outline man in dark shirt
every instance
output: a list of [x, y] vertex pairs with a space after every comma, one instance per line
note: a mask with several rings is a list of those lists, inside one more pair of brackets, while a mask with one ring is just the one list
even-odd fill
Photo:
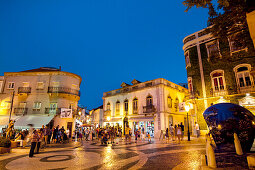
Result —
[[184, 125], [182, 123], [182, 121], [180, 125], [182, 133], [181, 136], [181, 140], [183, 140], [184, 134]]

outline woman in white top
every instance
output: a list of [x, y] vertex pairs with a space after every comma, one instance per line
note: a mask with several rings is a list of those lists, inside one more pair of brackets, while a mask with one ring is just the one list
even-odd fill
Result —
[[180, 125], [178, 123], [177, 132], [178, 142], [180, 145], [180, 140], [182, 133], [182, 131]]

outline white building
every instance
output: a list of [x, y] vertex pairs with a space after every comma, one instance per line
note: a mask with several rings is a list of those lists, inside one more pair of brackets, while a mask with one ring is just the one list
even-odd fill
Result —
[[103, 106], [103, 105], [96, 108], [91, 110], [90, 112], [90, 116], [91, 122], [89, 122], [93, 125], [95, 126], [93, 127], [102, 127], [103, 125]]
[[138, 81], [134, 79], [131, 85], [124, 83], [120, 84], [122, 88], [103, 93], [103, 99], [104, 117], [103, 121], [105, 126], [109, 125], [114, 126], [123, 126], [124, 122], [124, 118], [128, 119], [129, 128], [130, 126], [133, 130], [139, 128], [143, 129], [146, 133], [149, 132], [152, 136], [159, 137], [162, 129], [163, 131], [172, 124], [176, 125], [183, 122], [185, 127], [187, 127], [187, 119], [186, 114], [183, 110], [179, 110], [179, 103], [184, 102], [185, 98], [188, 94], [188, 89], [173, 83], [163, 78], [159, 78], [154, 80], [143, 82]]
[[[5, 72], [3, 77], [1, 77], [0, 82], [0, 128], [4, 127], [8, 124], [10, 112], [11, 114], [11, 119], [16, 121], [14, 125], [17, 128], [28, 128], [28, 124], [33, 124], [35, 128], [39, 128], [43, 125], [50, 123], [51, 126], [55, 126], [59, 125], [60, 127], [64, 126], [65, 129], [69, 129], [73, 131], [75, 127], [75, 116], [77, 108], [77, 104], [80, 98], [80, 93], [79, 89], [82, 78], [74, 73], [65, 72], [55, 68], [41, 67], [42, 68], [18, 72]], [[72, 109], [72, 116], [69, 118], [60, 118], [61, 109]]]

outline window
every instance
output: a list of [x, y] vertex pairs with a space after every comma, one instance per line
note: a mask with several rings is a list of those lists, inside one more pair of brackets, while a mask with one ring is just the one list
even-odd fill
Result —
[[72, 84], [72, 89], [78, 89], [78, 86], [76, 84]]
[[179, 99], [177, 97], [175, 100], [175, 106], [174, 107], [176, 112], [180, 111], [179, 110]]
[[124, 111], [128, 111], [128, 101], [127, 98], [124, 102]]
[[44, 87], [44, 83], [42, 82], [37, 82], [37, 87], [35, 88], [39, 89], [43, 89]]
[[149, 106], [153, 105], [153, 103], [152, 96], [149, 95], [146, 99], [146, 105]]
[[[231, 54], [235, 52], [237, 52], [243, 50], [247, 50], [246, 46], [245, 39], [239, 37], [242, 36], [242, 32], [238, 32], [238, 33], [233, 34], [230, 36], [229, 36], [228, 40], [229, 38], [229, 42], [230, 50]], [[235, 40], [238, 39], [238, 41]]]
[[185, 55], [185, 58], [186, 68], [191, 66], [189, 54], [189, 51], [186, 51], [184, 55]]
[[55, 87], [59, 87], [59, 82], [52, 82], [52, 86]]
[[107, 106], [106, 108], [108, 112], [110, 109], [110, 103], [108, 101]]
[[168, 108], [172, 108], [172, 99], [170, 95], [169, 95], [167, 99], [168, 107]]
[[15, 86], [14, 82], [9, 82], [8, 85], [8, 89], [14, 89], [14, 84]]
[[119, 113], [120, 111], [120, 102], [118, 100], [116, 103], [116, 113]]
[[23, 87], [29, 87], [29, 82], [23, 82]]
[[136, 98], [134, 98], [133, 103], [133, 113], [137, 113], [138, 109], [138, 99]]
[[207, 51], [208, 57], [208, 61], [210, 61], [212, 59], [216, 59], [221, 57], [219, 48], [219, 44], [217, 40], [210, 42], [206, 44]]
[[192, 78], [190, 77], [188, 77], [188, 89], [190, 94], [193, 94], [193, 89]]
[[41, 108], [41, 102], [34, 102], [33, 109], [38, 110], [42, 109]]
[[236, 73], [236, 78], [237, 84], [239, 88], [249, 88], [253, 85], [253, 81], [251, 76], [250, 73], [251, 68], [250, 64], [243, 64], [236, 66], [234, 69], [235, 75]]
[[212, 84], [213, 91], [221, 91], [225, 90], [225, 84], [224, 75], [224, 71], [222, 70], [215, 70], [217, 71], [213, 71], [211, 74]]

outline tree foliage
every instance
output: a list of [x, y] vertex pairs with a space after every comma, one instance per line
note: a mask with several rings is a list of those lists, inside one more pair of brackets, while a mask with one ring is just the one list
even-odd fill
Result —
[[187, 6], [186, 12], [193, 7], [195, 7], [200, 8], [198, 7], [206, 8], [209, 10], [208, 15], [209, 13], [208, 24], [209, 28], [213, 35], [220, 38], [224, 38], [228, 37], [229, 34], [234, 34], [232, 33], [243, 31], [238, 35], [243, 39], [249, 35], [247, 22], [246, 17], [246, 13], [248, 9], [247, 2], [246, 0], [217, 0], [217, 2], [214, 1], [216, 0], [184, 0], [183, 5]]

